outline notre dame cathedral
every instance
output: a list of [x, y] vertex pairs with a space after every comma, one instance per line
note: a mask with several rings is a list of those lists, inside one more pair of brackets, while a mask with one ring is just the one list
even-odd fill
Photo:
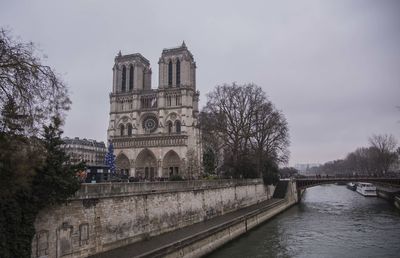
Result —
[[115, 63], [113, 69], [113, 87], [110, 96], [110, 116], [108, 132], [108, 140], [113, 143], [116, 157], [116, 168], [118, 172], [129, 176], [152, 180], [152, 179], [169, 177], [173, 175], [179, 175], [185, 178], [198, 178], [200, 174], [201, 162], [201, 152], [200, 131], [198, 127], [198, 111], [199, 93], [196, 89], [196, 64], [191, 53], [183, 42], [181, 46], [163, 50], [159, 62], [159, 82], [158, 89], [151, 89], [151, 76], [152, 72], [149, 61], [139, 53], [126, 55], [118, 54], [115, 58]]

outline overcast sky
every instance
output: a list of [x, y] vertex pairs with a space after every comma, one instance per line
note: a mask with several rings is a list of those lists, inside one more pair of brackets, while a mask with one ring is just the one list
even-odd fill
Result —
[[147, 1], [71, 1], [11, 1], [0, 0], [0, 26], [9, 28], [24, 41], [34, 41], [49, 58], [45, 62], [55, 68], [69, 87], [73, 104], [65, 125], [65, 136], [90, 138], [105, 141], [109, 115], [109, 95], [112, 85], [112, 68], [115, 56], [120, 49], [123, 54], [140, 53], [150, 61], [153, 69], [152, 82], [154, 88], [158, 86], [158, 62], [162, 49], [180, 45], [184, 39], [197, 64], [197, 86], [201, 93], [201, 107], [206, 103], [206, 94], [217, 84], [236, 82], [241, 83], [253, 82], [263, 88], [271, 100], [285, 115], [290, 126], [291, 144], [291, 165], [298, 163], [324, 162], [341, 158], [358, 147], [368, 145], [368, 137], [374, 134], [391, 133], [400, 141], [400, 111], [395, 107], [400, 105], [400, 1], [374, 0], [265, 1]]

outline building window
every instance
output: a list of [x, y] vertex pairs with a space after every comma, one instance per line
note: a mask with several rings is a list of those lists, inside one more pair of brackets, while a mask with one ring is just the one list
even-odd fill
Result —
[[168, 65], [168, 86], [172, 86], [172, 74], [173, 76], [172, 67], [172, 61], [170, 61]]
[[142, 89], [145, 89], [147, 79], [146, 78], [146, 73], [143, 69], [143, 75], [142, 79], [143, 77], [142, 84]]
[[167, 123], [168, 133], [171, 134], [172, 132], [172, 126], [173, 126], [171, 121], [168, 121]]
[[123, 124], [121, 124], [120, 127], [120, 135], [123, 136], [124, 134], [124, 132], [125, 128]]
[[134, 69], [133, 65], [130, 65], [129, 78], [129, 91], [132, 91], [134, 86]]
[[132, 134], [132, 125], [129, 123], [127, 126], [128, 136], [131, 136]]
[[176, 133], [181, 133], [181, 124], [179, 120], [178, 119], [175, 123], [176, 131]]
[[123, 66], [122, 71], [122, 78], [121, 91], [124, 92], [126, 91], [126, 68], [127, 67]]
[[177, 96], [176, 97], [176, 105], [179, 106], [181, 105], [181, 96], [179, 95]]
[[155, 95], [148, 95], [146, 96], [141, 96], [140, 100], [141, 104], [141, 108], [156, 108], [157, 106], [157, 96]]
[[168, 94], [167, 99], [167, 106], [171, 106], [172, 104], [172, 96], [169, 96]]
[[176, 67], [176, 83], [179, 88], [180, 85], [180, 62], [181, 61], [177, 60]]

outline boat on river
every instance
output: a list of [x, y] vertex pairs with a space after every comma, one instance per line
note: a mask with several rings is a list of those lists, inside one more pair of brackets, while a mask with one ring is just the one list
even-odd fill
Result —
[[347, 183], [347, 188], [353, 191], [356, 191], [357, 187], [357, 185], [355, 183], [351, 182], [349, 183]]
[[373, 185], [374, 184], [361, 182], [357, 184], [357, 186], [356, 191], [362, 195], [367, 197], [368, 196], [377, 196], [376, 187]]

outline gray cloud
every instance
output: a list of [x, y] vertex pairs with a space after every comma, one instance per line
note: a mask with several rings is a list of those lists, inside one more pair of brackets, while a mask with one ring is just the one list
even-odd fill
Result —
[[291, 164], [299, 162], [322, 162], [342, 157], [359, 146], [367, 145], [367, 138], [374, 133], [392, 133], [400, 140], [400, 113], [396, 108], [400, 102], [400, 1], [377, 1], [332, 1], [147, 1], [0, 1], [0, 25], [9, 27], [24, 40], [31, 40], [39, 45], [49, 57], [47, 62], [58, 70], [70, 87], [73, 106], [66, 121], [65, 132], [66, 136], [76, 136], [105, 140], [108, 121], [109, 104], [108, 95], [111, 89], [113, 58], [120, 49], [124, 53], [140, 52], [149, 59], [153, 68], [153, 87], [157, 86], [158, 71], [157, 62], [163, 48], [178, 45], [184, 40], [194, 55], [198, 65], [197, 84], [201, 94], [201, 103], [205, 105], [205, 95], [217, 84], [236, 81], [240, 83], [253, 82], [263, 87], [270, 98], [288, 119], [291, 135]]

